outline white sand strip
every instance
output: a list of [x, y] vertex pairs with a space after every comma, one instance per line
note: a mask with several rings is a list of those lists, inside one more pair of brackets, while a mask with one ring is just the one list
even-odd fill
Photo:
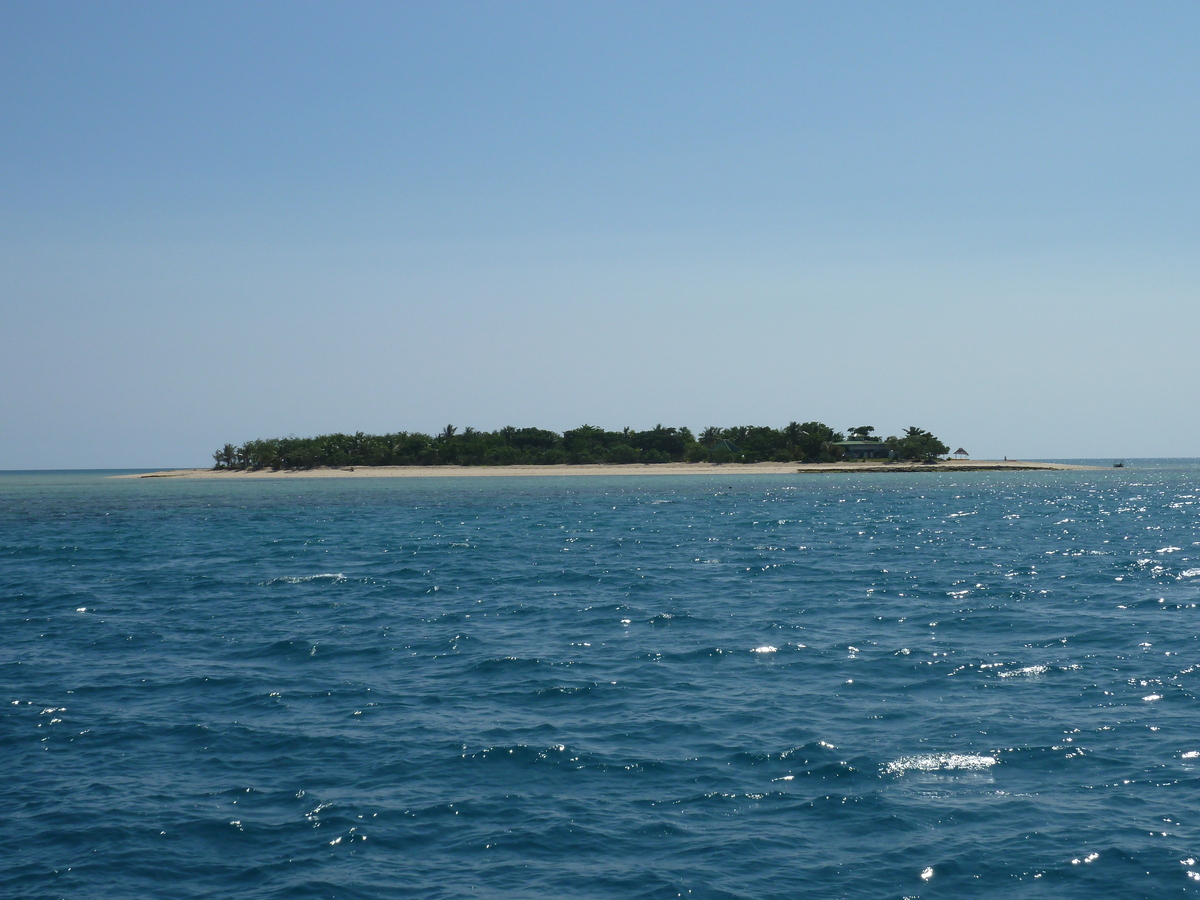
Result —
[[777, 463], [729, 464], [695, 463], [473, 466], [365, 466], [274, 471], [267, 469], [253, 471], [201, 469], [166, 470], [152, 473], [111, 476], [119, 479], [160, 478], [215, 479], [227, 481], [265, 479], [414, 477], [477, 477], [647, 475], [706, 475], [710, 476], [773, 475], [816, 473], [951, 472], [1013, 470], [1100, 470], [1104, 467], [1021, 461], [965, 461], [957, 460], [928, 465], [908, 462], [882, 463], [869, 461], [822, 464]]

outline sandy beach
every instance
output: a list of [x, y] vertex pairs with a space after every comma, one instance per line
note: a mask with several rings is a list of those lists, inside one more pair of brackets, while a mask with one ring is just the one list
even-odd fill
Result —
[[955, 460], [929, 465], [914, 463], [843, 462], [828, 464], [775, 463], [731, 464], [693, 463], [478, 466], [423, 466], [319, 468], [302, 470], [256, 471], [197, 469], [166, 470], [157, 472], [112, 476], [119, 479], [164, 478], [236, 480], [324, 478], [437, 477], [480, 477], [642, 475], [702, 475], [715, 476], [853, 473], [892, 473], [909, 472], [942, 473], [970, 471], [1029, 470], [1098, 470], [1102, 467], [1039, 462], [979, 460]]

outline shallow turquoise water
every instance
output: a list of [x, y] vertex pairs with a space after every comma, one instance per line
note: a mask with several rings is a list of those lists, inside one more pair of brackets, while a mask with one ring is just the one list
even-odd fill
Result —
[[0, 747], [9, 777], [0, 786], [0, 894], [15, 897], [1162, 897], [1200, 893], [1200, 640], [1200, 463], [1139, 461], [1118, 471], [886, 475], [196, 482], [107, 480], [102, 474], [0, 474]]

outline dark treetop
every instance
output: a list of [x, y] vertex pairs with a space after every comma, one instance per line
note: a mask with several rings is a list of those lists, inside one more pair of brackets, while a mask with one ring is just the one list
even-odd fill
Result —
[[[438, 435], [404, 432], [379, 435], [337, 433], [307, 438], [293, 436], [249, 441], [239, 446], [228, 444], [213, 454], [216, 469], [303, 469], [327, 466], [481, 465], [703, 462], [831, 462], [841, 459], [843, 434], [820, 422], [792, 423], [780, 429], [764, 426], [708, 427], [696, 438], [690, 429], [658, 426], [646, 431], [607, 431], [589, 424], [561, 433], [540, 429], [507, 427], [489, 432], [449, 425]], [[854, 440], [878, 441], [895, 459], [930, 460], [949, 452], [949, 447], [927, 431], [911, 426], [902, 437], [872, 438], [873, 427], [863, 425], [850, 430]]]

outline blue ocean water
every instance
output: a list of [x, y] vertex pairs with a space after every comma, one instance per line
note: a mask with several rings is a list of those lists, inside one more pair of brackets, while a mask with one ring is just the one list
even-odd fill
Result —
[[211, 481], [111, 480], [102, 473], [0, 474], [0, 801], [0, 896], [16, 898], [222, 897], [1153, 898], [1200, 894], [1200, 463], [1136, 461], [1122, 471], [938, 474]]

